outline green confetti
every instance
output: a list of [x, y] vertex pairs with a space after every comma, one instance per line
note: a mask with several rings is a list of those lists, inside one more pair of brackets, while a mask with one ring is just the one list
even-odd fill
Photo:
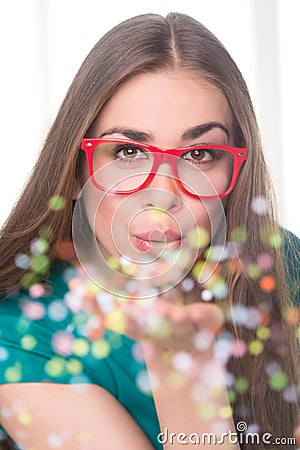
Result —
[[237, 398], [237, 396], [236, 392], [235, 392], [231, 389], [229, 390], [228, 391], [228, 397], [229, 401], [231, 404], [235, 402]]
[[286, 386], [288, 381], [285, 373], [281, 371], [277, 371], [279, 372], [276, 372], [269, 377], [268, 383], [270, 387], [274, 390], [279, 391], [283, 390]]
[[256, 264], [249, 264], [247, 267], [247, 272], [249, 276], [253, 279], [258, 279], [261, 275], [261, 271], [260, 267]]
[[21, 316], [18, 321], [16, 329], [17, 329], [18, 333], [25, 333], [28, 329], [30, 326], [31, 321], [27, 318]]
[[234, 229], [233, 229], [231, 233], [231, 239], [237, 243], [237, 244], [241, 244], [245, 242], [247, 239], [247, 233], [246, 229], [239, 227]]
[[51, 228], [47, 225], [45, 224], [41, 226], [38, 231], [39, 231], [39, 235], [42, 239], [49, 240], [53, 234], [53, 232]]
[[111, 332], [110, 333], [106, 331], [106, 340], [110, 346], [111, 348], [115, 349], [119, 348], [123, 345], [121, 335]]
[[274, 248], [278, 248], [282, 246], [282, 238], [280, 234], [278, 233], [272, 233], [269, 237], [268, 241], [269, 241], [270, 246]]
[[249, 384], [248, 380], [244, 377], [241, 377], [237, 379], [235, 383], [235, 388], [238, 393], [243, 393], [247, 392], [248, 388], [249, 388]]
[[58, 211], [64, 208], [65, 204], [65, 200], [63, 197], [59, 196], [54, 196], [50, 198], [49, 203], [49, 207], [54, 211]]
[[30, 266], [33, 271], [39, 274], [42, 274], [48, 271], [49, 269], [50, 261], [49, 263], [49, 258], [45, 255], [32, 255], [30, 258]]
[[48, 250], [49, 246], [49, 245], [46, 239], [42, 238], [40, 238], [34, 242], [35, 253], [38, 254], [42, 254], [46, 252]]
[[89, 317], [86, 313], [82, 312], [80, 312], [75, 315], [74, 315], [72, 320], [73, 324], [77, 327], [79, 327], [88, 323]]
[[39, 283], [40, 280], [39, 279], [34, 273], [30, 272], [28, 272], [22, 276], [20, 282], [22, 287], [26, 289], [30, 288], [33, 284], [35, 284]]

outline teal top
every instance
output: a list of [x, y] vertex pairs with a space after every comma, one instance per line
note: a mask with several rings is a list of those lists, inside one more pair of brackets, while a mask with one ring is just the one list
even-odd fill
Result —
[[[156, 440], [160, 430], [155, 407], [151, 392], [145, 364], [142, 357], [140, 344], [123, 335], [108, 330], [101, 336], [92, 341], [84, 337], [88, 316], [82, 312], [73, 312], [68, 305], [69, 292], [67, 281], [76, 274], [76, 270], [66, 264], [58, 264], [47, 282], [52, 286], [51, 294], [38, 298], [30, 298], [27, 293], [21, 293], [0, 303], [0, 384], [12, 382], [50, 382], [66, 384], [75, 383], [91, 383], [101, 386], [112, 394], [124, 407], [135, 420], [147, 436], [155, 448], [161, 450], [163, 446]], [[0, 440], [5, 431], [0, 428]]]
[[[54, 265], [48, 284], [51, 286], [51, 292], [43, 297], [31, 298], [25, 291], [0, 302], [0, 384], [20, 382], [50, 382], [67, 384], [74, 383], [89, 383], [101, 386], [112, 394], [136, 421], [156, 449], [162, 450], [162, 446], [157, 440], [160, 428], [150, 388], [145, 364], [141, 356], [140, 344], [123, 335], [110, 331], [105, 331], [104, 335], [92, 340], [86, 338], [86, 324], [89, 316], [71, 306], [68, 281], [76, 275], [76, 270], [65, 262]], [[299, 286], [300, 282], [300, 240], [290, 232], [284, 232], [284, 257], [292, 300], [296, 305], [300, 304]], [[6, 435], [4, 430], [0, 428], [0, 438]]]

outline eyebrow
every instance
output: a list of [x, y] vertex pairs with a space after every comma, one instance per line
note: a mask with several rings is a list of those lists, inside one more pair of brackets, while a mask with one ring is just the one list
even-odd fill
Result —
[[[186, 130], [181, 136], [182, 141], [188, 140], [195, 139], [199, 137], [203, 134], [215, 128], [223, 130], [229, 139], [229, 131], [227, 127], [223, 124], [219, 122], [208, 122], [208, 123], [197, 125]], [[103, 132], [99, 137], [101, 138], [104, 136], [111, 135], [117, 133], [121, 134], [128, 138], [133, 140], [145, 142], [149, 142], [153, 141], [153, 137], [152, 133], [144, 132], [135, 129], [120, 127], [114, 127]]]
[[197, 125], [189, 129], [188, 129], [182, 134], [181, 139], [184, 140], [189, 140], [194, 139], [199, 137], [203, 134], [215, 128], [218, 128], [224, 131], [228, 138], [229, 138], [229, 131], [227, 127], [223, 124], [219, 122], [209, 122], [201, 125]]
[[148, 142], [154, 139], [151, 133], [148, 133], [140, 131], [139, 130], [120, 127], [115, 127], [110, 129], [103, 132], [99, 137], [101, 138], [104, 136], [111, 135], [117, 133], [121, 134], [130, 139], [138, 141]]

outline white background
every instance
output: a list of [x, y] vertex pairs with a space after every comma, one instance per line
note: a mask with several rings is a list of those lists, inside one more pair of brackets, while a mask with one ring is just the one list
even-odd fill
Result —
[[282, 224], [300, 236], [299, 192], [300, 164], [300, 113], [300, 0], [162, 0], [127, 1], [81, 0], [2, 0], [0, 6], [0, 50], [1, 60], [0, 83], [1, 164], [0, 189], [0, 225], [4, 221], [27, 179], [51, 123], [66, 92], [80, 64], [90, 49], [103, 34], [120, 21], [141, 13], [155, 12], [164, 15], [171, 11], [183, 12], [202, 22], [223, 42], [239, 66], [247, 82], [255, 107], [262, 134], [265, 151], [277, 192], [281, 220]]

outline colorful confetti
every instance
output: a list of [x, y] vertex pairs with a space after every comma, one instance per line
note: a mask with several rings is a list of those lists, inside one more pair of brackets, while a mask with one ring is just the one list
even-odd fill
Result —
[[269, 204], [266, 198], [262, 196], [258, 196], [254, 198], [251, 203], [251, 207], [254, 213], [258, 215], [266, 215], [269, 211]]
[[28, 269], [30, 265], [30, 257], [25, 254], [17, 254], [15, 258], [15, 263], [18, 268], [23, 269]]
[[[199, 403], [197, 407], [201, 419], [215, 419], [215, 430], [221, 430], [225, 420], [232, 416], [232, 407], [227, 405], [218, 409], [208, 399], [208, 390], [217, 395], [225, 378], [230, 404], [238, 405], [239, 396], [248, 392], [250, 388], [250, 381], [244, 376], [236, 377], [228, 371], [224, 374], [223, 369], [231, 359], [240, 359], [250, 355], [254, 362], [268, 348], [269, 340], [276, 344], [284, 340], [283, 329], [272, 325], [272, 302], [261, 303], [254, 307], [227, 303], [229, 292], [228, 285], [224, 276], [224, 267], [233, 276], [241, 276], [261, 290], [260, 296], [271, 295], [277, 288], [276, 278], [272, 275], [275, 250], [283, 245], [282, 236], [271, 228], [263, 227], [258, 232], [258, 238], [264, 246], [260, 253], [246, 260], [243, 253], [248, 237], [247, 229], [241, 226], [233, 229], [225, 246], [210, 246], [210, 235], [206, 229], [197, 226], [188, 233], [187, 240], [191, 247], [204, 249], [208, 261], [198, 260], [187, 277], [180, 281], [178, 288], [186, 299], [195, 292], [196, 300], [206, 303], [219, 303], [224, 308], [229, 325], [238, 330], [244, 328], [252, 337], [249, 342], [225, 330], [217, 336], [205, 328], [199, 329], [195, 325], [195, 332], [191, 340], [191, 352], [184, 350], [165, 353], [162, 361], [171, 367], [167, 377], [168, 385], [174, 389], [182, 387], [188, 379], [193, 379], [190, 388], [193, 399]], [[51, 228], [44, 226], [39, 228], [39, 236], [30, 243], [30, 256], [23, 253], [15, 255], [15, 265], [20, 269], [29, 271], [22, 276], [22, 286], [28, 289], [28, 296], [23, 297], [19, 305], [23, 314], [18, 323], [17, 331], [20, 335], [20, 344], [25, 351], [34, 351], [39, 343], [30, 331], [31, 322], [46, 318], [61, 323], [63, 329], [53, 334], [51, 340], [52, 349], [56, 356], [46, 362], [44, 369], [47, 377], [59, 379], [68, 374], [74, 384], [90, 383], [88, 376], [84, 374], [84, 359], [106, 359], [114, 349], [122, 348], [124, 338], [130, 319], [134, 318], [142, 333], [154, 343], [151, 353], [155, 354], [155, 340], [169, 340], [177, 329], [167, 317], [141, 302], [134, 317], [126, 307], [131, 305], [140, 294], [138, 277], [142, 272], [145, 277], [156, 275], [145, 268], [143, 272], [125, 256], [118, 258], [114, 256], [109, 257], [107, 263], [114, 270], [126, 275], [128, 279], [115, 295], [100, 288], [98, 284], [86, 278], [83, 272], [69, 266], [62, 274], [69, 290], [60, 298], [43, 303], [43, 298], [49, 294], [49, 286], [41, 283], [39, 277], [49, 273], [50, 266], [48, 241], [52, 234]], [[296, 402], [299, 397], [299, 386], [291, 385], [286, 374], [275, 360], [265, 366], [269, 388], [276, 392], [281, 392], [284, 400], [290, 403]], [[174, 268], [180, 272], [189, 262], [190, 254], [183, 251], [178, 261], [176, 252], [167, 252], [161, 257], [159, 270]], [[56, 248], [56, 257], [63, 261], [71, 261], [76, 255], [72, 241], [67, 240], [59, 243]], [[199, 354], [212, 350], [220, 365], [220, 371], [213, 369], [210, 364], [204, 364], [200, 371], [195, 361]], [[298, 339], [300, 340], [300, 308], [294, 307], [286, 310], [284, 317], [287, 325], [296, 326]], [[137, 374], [135, 381], [141, 392], [150, 396], [152, 391], [148, 373], [142, 369]], [[267, 215], [270, 207], [266, 198], [259, 196], [254, 198], [251, 204], [252, 211], [259, 216]], [[16, 364], [6, 368], [5, 377], [8, 382], [18, 382], [22, 380], [22, 365]], [[132, 347], [132, 356], [137, 364], [145, 364], [143, 346], [137, 341]], [[59, 211], [65, 207], [65, 200], [58, 195], [49, 200], [49, 209]], [[49, 446], [54, 449], [63, 447], [63, 437], [51, 433], [48, 437]], [[32, 418], [27, 411], [18, 413], [17, 421], [25, 427], [32, 423]], [[6, 348], [0, 347], [0, 362], [8, 360], [10, 355]], [[161, 291], [156, 287], [149, 287], [148, 291], [155, 302]], [[163, 211], [158, 211], [154, 214], [158, 224]], [[247, 417], [249, 407], [246, 405], [240, 415]], [[82, 436], [82, 442], [89, 443], [90, 435]], [[105, 334], [105, 329], [113, 330], [110, 336]], [[163, 285], [173, 289], [172, 283]], [[248, 430], [252, 426], [255, 430], [256, 424], [250, 424]], [[208, 276], [204, 283], [199, 280]]]
[[58, 211], [63, 209], [66, 203], [64, 198], [60, 196], [52, 196], [49, 201], [49, 208], [54, 211]]
[[270, 275], [266, 275], [262, 277], [259, 282], [259, 285], [262, 291], [269, 293], [273, 291], [276, 287], [276, 281], [274, 277]]

